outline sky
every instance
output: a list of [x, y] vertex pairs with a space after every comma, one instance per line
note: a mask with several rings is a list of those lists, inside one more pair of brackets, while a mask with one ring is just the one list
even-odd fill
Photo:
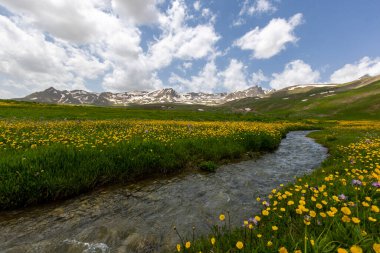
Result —
[[366, 75], [380, 75], [380, 19], [378, 15], [380, 8], [380, 1], [374, 0], [207, 0], [43, 0], [36, 1], [24, 0], [0, 0], [0, 98], [16, 98], [51, 87], [70, 90], [79, 89], [96, 92], [108, 91], [119, 92], [142, 90], [153, 90], [170, 87], [180, 92], [230, 92], [258, 85], [268, 89], [279, 89], [298, 84], [327, 83], [341, 83], [351, 81]]

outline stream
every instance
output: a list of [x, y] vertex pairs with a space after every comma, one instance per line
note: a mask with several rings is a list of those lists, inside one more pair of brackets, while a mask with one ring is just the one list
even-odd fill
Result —
[[257, 159], [221, 166], [216, 173], [186, 173], [169, 178], [150, 180], [122, 186], [109, 187], [62, 202], [14, 211], [0, 212], [0, 252], [12, 253], [37, 252], [103, 253], [114, 252], [158, 252], [173, 251], [175, 245], [180, 240], [173, 229], [175, 225], [182, 236], [191, 238], [193, 226], [196, 235], [209, 234], [211, 225], [217, 223], [219, 214], [229, 211], [231, 215], [231, 223], [236, 226], [240, 226], [245, 218], [247, 219], [260, 210], [260, 205], [256, 200], [257, 196], [266, 197], [273, 188], [292, 181], [294, 177], [309, 173], [327, 157], [327, 149], [305, 136], [311, 131], [295, 131], [287, 134], [276, 151], [262, 155]]

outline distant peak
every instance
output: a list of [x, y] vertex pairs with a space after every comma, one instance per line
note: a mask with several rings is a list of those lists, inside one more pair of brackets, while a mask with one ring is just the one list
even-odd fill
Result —
[[53, 87], [49, 87], [49, 88], [44, 91], [58, 91]]

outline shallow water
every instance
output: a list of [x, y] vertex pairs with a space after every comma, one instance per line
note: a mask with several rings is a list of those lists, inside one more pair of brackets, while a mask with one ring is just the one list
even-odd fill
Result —
[[0, 213], [0, 252], [89, 252], [161, 252], [172, 248], [179, 241], [172, 227], [176, 226], [181, 234], [190, 236], [194, 225], [197, 234], [207, 234], [212, 224], [216, 222], [220, 213], [229, 211], [231, 215], [231, 223], [238, 226], [245, 219], [253, 215], [261, 207], [255, 200], [257, 196], [266, 196], [274, 186], [292, 181], [294, 177], [310, 172], [327, 157], [327, 150], [306, 136], [308, 131], [290, 132], [275, 152], [266, 154], [256, 160], [246, 161], [220, 167], [216, 173], [208, 174], [196, 173], [179, 175], [173, 178], [142, 182], [127, 186], [121, 186], [104, 189], [70, 200], [50, 205], [25, 210]]

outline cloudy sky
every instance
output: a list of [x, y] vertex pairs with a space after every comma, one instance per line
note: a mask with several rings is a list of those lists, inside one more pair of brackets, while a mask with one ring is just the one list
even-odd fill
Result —
[[113, 91], [152, 90], [170, 86], [181, 92], [190, 91], [218, 92], [240, 90], [258, 84], [268, 89], [273, 88], [277, 89], [296, 84], [336, 82], [346, 82], [368, 74], [373, 75], [380, 74], [380, 20], [378, 16], [380, 1], [374, 0], [301, 0], [107, 0], [0, 0], [0, 98], [20, 97], [53, 86], [59, 89], [83, 89], [91, 91]]

